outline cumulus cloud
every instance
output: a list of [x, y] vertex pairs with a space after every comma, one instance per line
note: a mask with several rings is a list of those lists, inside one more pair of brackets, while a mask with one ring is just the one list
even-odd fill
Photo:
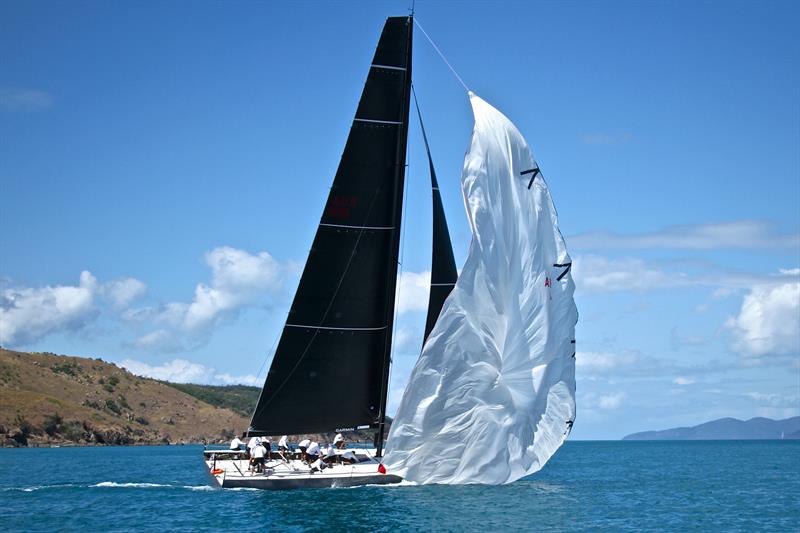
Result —
[[78, 286], [48, 286], [40, 288], [14, 288], [4, 289], [0, 295], [0, 344], [7, 346], [17, 346], [31, 343], [53, 332], [79, 329], [92, 319], [96, 312], [94, 306], [94, 296], [97, 289], [97, 280], [89, 271], [82, 271]]
[[728, 319], [725, 325], [733, 335], [732, 349], [744, 356], [755, 360], [765, 356], [795, 355], [800, 354], [800, 281], [753, 287], [745, 297], [738, 315]]
[[431, 275], [430, 271], [426, 271], [417, 273], [409, 271], [404, 271], [401, 275], [398, 285], [396, 300], [398, 313], [402, 313], [412, 311], [426, 311], [428, 304], [430, 281]]
[[638, 258], [627, 257], [615, 259], [591, 254], [575, 256], [573, 263], [573, 274], [578, 292], [582, 294], [602, 293], [622, 291], [637, 291], [642, 292], [660, 289], [693, 286], [718, 287], [712, 294], [712, 299], [719, 299], [732, 294], [739, 290], [748, 289], [756, 285], [766, 285], [782, 283], [797, 278], [799, 269], [781, 269], [776, 273], [764, 275], [721, 269], [702, 262], [682, 265], [693, 267], [687, 272], [676, 270], [676, 262], [666, 262], [662, 264], [655, 262], [647, 262]]
[[607, 373], [617, 370], [621, 367], [636, 364], [639, 360], [639, 356], [634, 353], [586, 352], [580, 351], [576, 353], [576, 366], [578, 371], [589, 375]]
[[793, 396], [771, 393], [748, 392], [743, 395], [760, 404], [775, 407], [793, 407], [797, 408], [800, 407], [798, 396]]
[[0, 293], [0, 344], [7, 346], [21, 346], [32, 343], [52, 333], [64, 331], [78, 331], [94, 320], [101, 312], [102, 302], [107, 302], [113, 310], [122, 312], [127, 305], [144, 294], [146, 290], [145, 284], [135, 278], [124, 278], [101, 284], [88, 270], [80, 273], [78, 285], [63, 285], [39, 287], [15, 287], [3, 289]]
[[623, 234], [605, 231], [590, 232], [571, 236], [567, 240], [570, 247], [588, 249], [690, 249], [694, 250], [725, 249], [795, 248], [800, 246], [800, 234], [792, 233], [779, 233], [770, 222], [755, 220], [741, 220], [728, 222], [670, 226], [654, 232]]
[[396, 331], [394, 341], [394, 351], [407, 353], [408, 352], [415, 353], [421, 351], [422, 333], [420, 329], [411, 325], [401, 325]]
[[28, 89], [0, 89], [0, 109], [7, 111], [38, 111], [46, 109], [52, 106], [53, 102], [52, 96], [48, 93], [44, 91]]
[[140, 376], [178, 383], [188, 383], [222, 385], [238, 384], [257, 385], [261, 384], [255, 375], [234, 376], [226, 373], [221, 373], [211, 367], [207, 367], [201, 364], [191, 362], [184, 359], [177, 359], [155, 366], [142, 362], [130, 359], [125, 359], [119, 365], [133, 373]]
[[268, 253], [262, 252], [254, 255], [242, 250], [229, 247], [218, 247], [204, 255], [212, 274], [210, 284], [200, 283], [195, 287], [193, 299], [189, 302], [170, 302], [161, 306], [130, 309], [123, 314], [123, 318], [131, 322], [156, 325], [157, 329], [142, 336], [131, 344], [136, 347], [172, 351], [184, 350], [188, 344], [181, 341], [188, 336], [192, 338], [188, 345], [195, 346], [206, 341], [211, 329], [225, 318], [248, 306], [256, 303], [267, 293], [274, 293], [282, 288], [284, 268]]
[[696, 283], [688, 274], [680, 272], [670, 272], [648, 264], [641, 259], [633, 258], [612, 259], [594, 255], [582, 255], [576, 257], [573, 264], [573, 274], [578, 291], [586, 293], [596, 293], [626, 290], [641, 291], [664, 288], [690, 285]]
[[122, 278], [124, 279], [115, 280], [102, 285], [101, 292], [104, 297], [114, 308], [119, 310], [127, 308], [131, 303], [140, 298], [146, 293], [146, 285], [138, 279], [132, 278]]

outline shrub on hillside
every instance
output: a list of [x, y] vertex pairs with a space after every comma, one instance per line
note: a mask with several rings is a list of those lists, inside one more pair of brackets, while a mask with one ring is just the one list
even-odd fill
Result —
[[54, 413], [45, 417], [42, 427], [46, 434], [52, 437], [59, 433], [60, 427], [63, 422], [63, 418], [57, 413]]

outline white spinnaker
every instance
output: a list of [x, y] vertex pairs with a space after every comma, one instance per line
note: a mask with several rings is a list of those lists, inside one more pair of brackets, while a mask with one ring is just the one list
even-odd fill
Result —
[[575, 328], [577, 312], [573, 297], [574, 284], [566, 265], [572, 264], [557, 224], [557, 215], [543, 176], [530, 170], [538, 168], [522, 135], [504, 115], [470, 92], [475, 124], [462, 175], [462, 187], [473, 236], [468, 258], [413, 371], [391, 429], [384, 462], [389, 472], [419, 483], [509, 483], [541, 469], [567, 437], [575, 416]]

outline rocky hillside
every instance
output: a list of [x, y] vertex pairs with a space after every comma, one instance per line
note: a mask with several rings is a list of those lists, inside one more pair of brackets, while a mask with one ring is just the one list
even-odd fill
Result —
[[215, 442], [229, 439], [247, 428], [249, 417], [242, 416], [253, 406], [242, 406], [234, 410], [213, 405], [194, 396], [162, 382], [136, 376], [123, 369], [99, 359], [62, 356], [49, 353], [25, 353], [0, 349], [0, 445], [11, 446], [62, 444], [131, 444]]

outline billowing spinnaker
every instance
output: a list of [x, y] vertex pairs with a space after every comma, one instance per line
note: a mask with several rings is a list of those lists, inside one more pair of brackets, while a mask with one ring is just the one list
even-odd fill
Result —
[[504, 115], [470, 92], [475, 124], [462, 175], [462, 186], [473, 235], [469, 256], [413, 371], [390, 432], [385, 460], [389, 472], [419, 483], [508, 483], [539, 470], [567, 437], [575, 417], [575, 327], [578, 313], [573, 299], [574, 285], [570, 273], [571, 261], [557, 225], [557, 215], [547, 187], [521, 133]]

